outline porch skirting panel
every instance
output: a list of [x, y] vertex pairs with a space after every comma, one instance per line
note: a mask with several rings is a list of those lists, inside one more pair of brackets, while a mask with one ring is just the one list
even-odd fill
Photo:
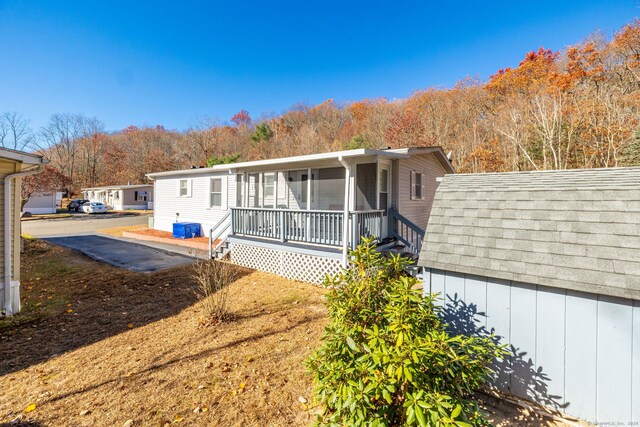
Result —
[[230, 245], [232, 262], [239, 265], [279, 275], [286, 278], [317, 284], [321, 284], [326, 275], [334, 275], [341, 271], [341, 258], [337, 257], [332, 252], [325, 255], [318, 254], [319, 251], [307, 251], [287, 247], [282, 249], [254, 244], [235, 241], [231, 241]]

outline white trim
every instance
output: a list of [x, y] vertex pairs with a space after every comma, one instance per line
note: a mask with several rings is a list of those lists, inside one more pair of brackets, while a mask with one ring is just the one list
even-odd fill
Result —
[[[393, 159], [396, 158], [406, 158], [410, 157], [409, 152], [412, 149], [404, 148], [406, 149], [385, 150], [359, 149], [299, 156], [236, 163], [220, 165], [216, 165], [211, 167], [152, 173], [145, 175], [152, 178], [155, 177], [164, 176], [205, 173], [215, 171], [226, 171], [234, 169], [255, 167], [258, 166], [272, 166], [300, 162], [316, 162], [320, 160], [333, 160], [338, 161], [339, 158], [371, 156], [381, 156]], [[294, 168], [297, 169], [305, 169], [303, 168]]]
[[30, 154], [25, 152], [3, 148], [0, 148], [0, 157], [21, 162], [25, 164], [34, 165], [42, 165], [47, 164], [50, 162], [42, 157], [42, 156]]

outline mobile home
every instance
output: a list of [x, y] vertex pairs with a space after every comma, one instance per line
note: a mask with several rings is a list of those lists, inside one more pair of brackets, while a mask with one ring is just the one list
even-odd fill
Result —
[[91, 201], [100, 202], [115, 210], [125, 210], [129, 209], [148, 210], [153, 209], [153, 185], [149, 184], [141, 184], [139, 185], [129, 185], [109, 186], [86, 188], [82, 190], [84, 197]]
[[360, 149], [310, 155], [218, 165], [211, 167], [148, 174], [154, 181], [155, 203], [154, 228], [171, 232], [175, 222], [195, 222], [215, 242], [213, 255], [230, 252], [231, 260], [238, 264], [309, 282], [321, 282], [325, 273], [334, 273], [346, 264], [348, 250], [358, 244], [362, 236], [373, 236], [391, 247], [400, 248], [410, 256], [417, 256], [428, 220], [432, 200], [438, 183], [437, 178], [455, 171], [440, 147], [378, 150]]

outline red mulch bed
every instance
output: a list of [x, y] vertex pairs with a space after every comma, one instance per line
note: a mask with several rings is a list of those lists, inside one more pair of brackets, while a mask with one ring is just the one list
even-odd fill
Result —
[[[132, 231], [133, 233], [143, 235], [156, 237], [174, 239], [172, 233], [153, 229], [148, 229], [146, 230], [140, 230]], [[208, 237], [194, 237], [196, 238], [184, 239], [175, 238], [175, 240], [189, 240], [190, 242], [194, 242], [208, 244]]]

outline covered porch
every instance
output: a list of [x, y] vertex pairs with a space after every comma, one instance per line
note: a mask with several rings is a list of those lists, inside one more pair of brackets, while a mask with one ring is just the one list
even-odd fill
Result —
[[385, 238], [388, 234], [388, 212], [392, 202], [391, 159], [366, 156], [356, 159], [337, 158], [332, 161], [316, 161], [303, 168], [291, 166], [271, 169], [235, 171], [236, 201], [230, 212], [231, 226], [229, 235], [257, 238], [283, 243], [290, 242], [333, 250], [340, 249], [345, 260], [348, 249], [357, 246], [363, 237]]

